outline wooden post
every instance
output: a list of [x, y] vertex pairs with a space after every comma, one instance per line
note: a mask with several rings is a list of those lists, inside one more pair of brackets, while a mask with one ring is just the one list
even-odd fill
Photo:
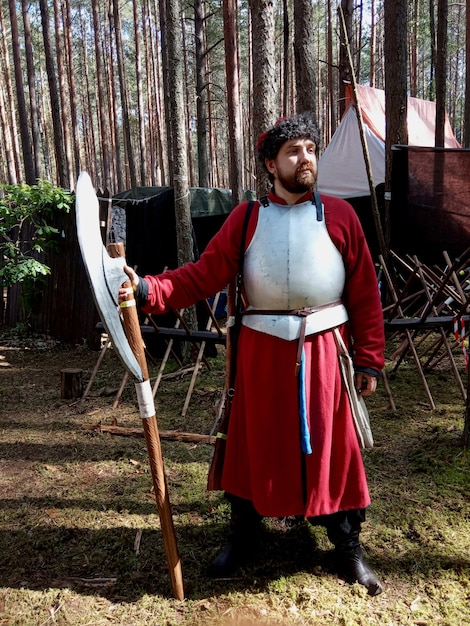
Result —
[[83, 370], [75, 368], [66, 368], [61, 370], [61, 399], [74, 399], [82, 397], [82, 378]]
[[[174, 595], [177, 600], [184, 600], [184, 591], [181, 564], [176, 539], [168, 493], [159, 432], [155, 412], [152, 417], [142, 416], [143, 429], [146, 441], [151, 472], [163, 537], [165, 551]], [[125, 332], [130, 346], [142, 370], [144, 381], [148, 381], [149, 377], [143, 341], [136, 307], [130, 281], [123, 284], [128, 290], [127, 301], [130, 305], [121, 308]], [[113, 258], [124, 256], [124, 247], [122, 243], [108, 245], [109, 255]]]
[[466, 407], [464, 423], [463, 438], [463, 444], [465, 448], [468, 448], [470, 444], [470, 364], [467, 371], [467, 388]]
[[99, 356], [92, 373], [89, 380], [86, 388], [81, 399], [82, 403], [85, 400], [89, 393], [94, 379], [97, 373], [106, 351], [111, 345], [111, 342], [107, 339], [106, 342], [101, 349]]
[[351, 80], [356, 114], [365, 164], [371, 197], [371, 204], [373, 217], [375, 225], [379, 248], [381, 254], [387, 261], [389, 257], [388, 247], [386, 244], [382, 227], [375, 188], [373, 178], [369, 152], [365, 135], [362, 114], [357, 94], [357, 86], [348, 38], [342, 7], [339, 5], [337, 10], [340, 19], [347, 56], [350, 69]]

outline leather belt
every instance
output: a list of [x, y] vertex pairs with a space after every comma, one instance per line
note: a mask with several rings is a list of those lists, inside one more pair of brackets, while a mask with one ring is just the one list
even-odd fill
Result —
[[248, 309], [241, 312], [242, 316], [249, 315], [289, 315], [301, 317], [301, 324], [296, 357], [295, 374], [298, 375], [300, 368], [303, 347], [305, 341], [306, 325], [307, 317], [317, 312], [343, 304], [343, 301], [340, 299], [320, 305], [289, 310], [267, 309]]

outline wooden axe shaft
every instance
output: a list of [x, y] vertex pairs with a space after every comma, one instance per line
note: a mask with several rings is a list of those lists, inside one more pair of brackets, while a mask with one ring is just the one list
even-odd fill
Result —
[[[160, 439], [155, 412], [152, 417], [142, 416], [142, 420], [152, 478], [162, 531], [166, 556], [174, 595], [177, 600], [184, 600], [184, 589], [181, 565], [169, 498]], [[123, 319], [124, 329], [130, 346], [142, 370], [144, 381], [149, 381], [148, 369], [137, 310], [130, 280], [123, 285], [128, 288], [127, 300], [131, 304], [121, 309]], [[112, 257], [124, 256], [124, 247], [122, 243], [108, 244], [108, 253]]]

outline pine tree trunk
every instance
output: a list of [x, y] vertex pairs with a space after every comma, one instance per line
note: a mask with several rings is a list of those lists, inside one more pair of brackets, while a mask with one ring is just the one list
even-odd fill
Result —
[[168, 35], [167, 12], [166, 0], [158, 0], [159, 6], [160, 33], [161, 41], [160, 45], [162, 56], [162, 71], [163, 93], [164, 95], [163, 100], [165, 127], [167, 153], [168, 171], [168, 184], [173, 185], [173, 161], [174, 157], [172, 151], [174, 146], [172, 136], [172, 125], [170, 121], [171, 114], [170, 109], [170, 99], [165, 95], [171, 93], [169, 74], [168, 47], [167, 39]]
[[155, 179], [154, 184], [159, 185], [163, 184], [167, 177], [167, 152], [165, 136], [162, 131], [164, 122], [163, 121], [162, 93], [161, 52], [154, 35], [157, 30], [158, 12], [155, 1], [153, 4], [154, 9], [153, 15], [149, 5], [149, 36], [144, 39], [149, 45], [148, 53], [149, 57], [148, 61], [149, 73], [149, 107], [151, 123], [151, 129], [152, 145], [155, 149], [150, 151], [154, 160], [153, 175]]
[[339, 68], [339, 95], [340, 117], [342, 116], [345, 110], [345, 82], [351, 82], [351, 71], [349, 65], [346, 49], [347, 49], [346, 44], [351, 46], [352, 38], [352, 24], [353, 4], [352, 0], [341, 0], [341, 9], [343, 14], [347, 35], [347, 42], [344, 41], [343, 29], [340, 29]]
[[428, 84], [428, 100], [435, 100], [435, 79], [436, 55], [436, 37], [435, 14], [435, 5], [434, 0], [429, 0], [429, 13], [430, 41], [430, 66]]
[[108, 58], [106, 65], [108, 69], [107, 79], [108, 83], [108, 96], [110, 104], [112, 122], [111, 127], [111, 137], [110, 154], [114, 155], [114, 167], [115, 181], [117, 189], [122, 192], [125, 188], [125, 178], [122, 163], [122, 154], [118, 122], [116, 82], [115, 71], [115, 62], [116, 54], [114, 33], [115, 29], [113, 10], [113, 0], [109, 0], [108, 16], [109, 20], [109, 29], [107, 39]]
[[65, 188], [67, 181], [67, 172], [65, 152], [61, 122], [61, 111], [59, 94], [53, 56], [53, 52], [49, 28], [50, 18], [49, 10], [47, 0], [39, 0], [40, 7], [43, 39], [45, 54], [45, 59], [48, 82], [54, 142], [55, 159], [57, 171], [57, 178], [60, 186]]
[[185, 120], [186, 138], [188, 165], [188, 175], [189, 185], [192, 187], [196, 186], [195, 184], [194, 159], [194, 153], [191, 135], [192, 129], [190, 95], [192, 91], [192, 87], [189, 74], [190, 74], [188, 58], [189, 53], [188, 50], [186, 34], [186, 24], [184, 12], [183, 12], [180, 19], [182, 38], [183, 43], [182, 48], [184, 75], [185, 110]]
[[364, 3], [360, 2], [358, 8], [359, 14], [357, 31], [357, 35], [355, 47], [355, 56], [356, 60], [355, 69], [355, 74], [359, 83], [361, 80], [361, 58], [363, 23], [363, 4]]
[[83, 79], [84, 77], [84, 88], [82, 94], [82, 109], [84, 113], [84, 124], [85, 128], [84, 132], [87, 158], [86, 157], [87, 169], [92, 179], [96, 180], [97, 176], [97, 167], [98, 161], [96, 151], [96, 137], [94, 119], [94, 108], [92, 104], [92, 89], [90, 81], [90, 74], [87, 48], [86, 41], [86, 30], [85, 23], [82, 19], [81, 25], [82, 31]]
[[326, 143], [328, 143], [336, 128], [336, 109], [337, 105], [335, 99], [335, 95], [336, 91], [334, 86], [333, 51], [333, 19], [332, 4], [333, 0], [328, 0], [328, 13], [327, 36], [327, 74], [328, 96], [328, 124], [326, 130]]
[[205, 76], [206, 54], [205, 46], [203, 4], [202, 0], [195, 0], [194, 5], [194, 35], [195, 39], [196, 77], [196, 94], [197, 128], [198, 168], [199, 187], [209, 187], [209, 163], [207, 133], [207, 92]]
[[178, 257], [178, 264], [183, 265], [193, 260], [192, 226], [190, 211], [190, 202], [187, 169], [187, 157], [185, 127], [183, 80], [183, 62], [181, 56], [180, 26], [179, 17], [179, 2], [174, 0], [166, 0], [166, 31], [167, 35], [169, 80], [173, 86], [172, 95], [169, 103], [171, 132], [173, 140], [173, 146], [172, 153], [174, 158], [172, 165], [174, 185]]
[[[215, 124], [213, 120], [217, 116], [213, 114], [213, 100], [210, 81], [206, 87], [208, 123], [209, 133], [208, 139], [209, 141], [209, 152], [212, 156], [210, 163], [209, 176], [208, 185], [213, 187], [220, 186], [218, 182], [219, 180], [219, 167], [218, 158], [217, 135]], [[210, 72], [210, 60], [208, 55], [206, 58], [206, 72], [208, 76]]]
[[[464, 66], [464, 47], [462, 44], [462, 29], [457, 27], [455, 34], [455, 43], [456, 53], [450, 57], [449, 61], [450, 67], [449, 66], [450, 83], [449, 87], [450, 97], [446, 100], [451, 102], [446, 109], [449, 115], [451, 126], [455, 127], [457, 119], [457, 115], [461, 115], [461, 108], [458, 101], [458, 95], [460, 79], [460, 68]], [[459, 4], [456, 8], [457, 16], [457, 22], [459, 25], [464, 23], [463, 6]]]
[[[16, 117], [14, 110], [14, 106], [13, 89], [11, 75], [9, 54], [7, 44], [7, 36], [0, 37], [2, 56], [3, 80], [5, 91], [5, 100], [7, 119], [9, 127], [11, 131], [12, 146], [15, 169], [14, 181], [16, 183], [21, 175], [22, 168], [20, 162], [20, 148], [18, 138], [18, 131]], [[2, 2], [0, 2], [0, 29], [2, 33], [6, 33], [6, 28]]]
[[[183, 60], [181, 56], [180, 24], [179, 17], [179, 0], [166, 0], [166, 27], [168, 54], [168, 79], [173, 88], [169, 105], [171, 133], [173, 143], [172, 148], [173, 163], [172, 164], [176, 225], [178, 265], [183, 265], [193, 260], [193, 245], [188, 178], [183, 88], [184, 84]], [[193, 306], [185, 311], [186, 320], [190, 328], [196, 329], [197, 325], [195, 310]], [[185, 360], [189, 357], [189, 345], [184, 354]]]
[[0, 84], [0, 124], [1, 136], [3, 137], [6, 160], [6, 166], [8, 174], [8, 178], [7, 179], [9, 184], [17, 184], [16, 171], [13, 150], [11, 131], [9, 125], [3, 84]]
[[140, 42], [142, 38], [140, 24], [137, 2], [133, 2], [133, 9], [135, 49], [135, 67], [137, 95], [138, 129], [139, 152], [140, 158], [140, 185], [146, 186], [147, 182], [147, 156], [145, 138], [145, 117], [143, 101], [142, 70], [142, 66]]
[[439, 53], [436, 59], [436, 111], [435, 144], [436, 147], [444, 147], [445, 137], [446, 95], [447, 67], [447, 56], [448, 38], [447, 34], [448, 18], [448, 11], [447, 0], [438, 0], [437, 46]]
[[415, 97], [417, 96], [418, 82], [418, 30], [419, 8], [419, 0], [414, 0], [412, 6], [412, 11], [410, 23], [411, 24], [410, 35], [410, 70], [409, 68], [410, 77], [409, 81], [410, 85], [410, 96]]
[[148, 0], [144, 0], [143, 4], [142, 25], [142, 34], [144, 46], [144, 72], [146, 79], [146, 92], [145, 107], [147, 112], [148, 124], [146, 135], [146, 147], [148, 158], [148, 184], [155, 186], [161, 183], [157, 183], [157, 172], [159, 168], [158, 161], [158, 136], [155, 131], [157, 120], [155, 109], [156, 104], [155, 91], [153, 87], [155, 79], [155, 55], [153, 43], [153, 32], [155, 29], [153, 22]]
[[234, 0], [223, 0], [225, 60], [228, 126], [229, 144], [230, 182], [230, 187], [232, 191], [232, 205], [236, 206], [242, 201], [243, 195], [242, 177], [243, 173], [243, 156], [241, 128], [238, 70], [238, 45], [236, 29]]
[[[392, 159], [391, 148], [393, 144], [407, 145], [408, 141], [407, 116], [407, 0], [396, 0], [392, 3], [385, 3], [385, 102], [386, 124], [386, 140], [385, 144], [386, 156], [385, 189], [386, 194], [391, 191], [391, 179]], [[386, 195], [385, 240], [389, 242], [390, 235], [389, 212], [389, 200]]]
[[466, 0], [465, 34], [465, 88], [464, 123], [463, 147], [468, 148], [470, 147], [470, 0]]
[[61, 121], [65, 152], [66, 162], [66, 172], [65, 187], [69, 189], [73, 174], [73, 160], [71, 144], [71, 136], [69, 124], [70, 122], [69, 96], [67, 88], [66, 68], [66, 61], [63, 50], [62, 36], [63, 28], [59, 3], [59, 0], [54, 0], [53, 4], [54, 8], [54, 23], [55, 37], [58, 81], [61, 109]]
[[[92, 0], [92, 6], [94, 38], [97, 95], [98, 116], [99, 126], [99, 141], [101, 156], [101, 172], [98, 181], [98, 186], [102, 186], [105, 188], [112, 189], [111, 180], [111, 171], [109, 151], [109, 123], [108, 121], [109, 109], [106, 105], [106, 98], [103, 77], [103, 66], [101, 46], [102, 36], [102, 29], [100, 21], [99, 6], [99, 0]], [[108, 115], [105, 114], [108, 109]]]
[[80, 147], [81, 143], [79, 134], [76, 93], [75, 83], [76, 71], [76, 66], [73, 60], [72, 23], [70, 0], [63, 0], [63, 21], [65, 26], [64, 30], [65, 38], [66, 62], [69, 92], [72, 138], [72, 143], [74, 159], [74, 168], [71, 173], [77, 178], [82, 168], [81, 150]]
[[317, 115], [317, 81], [315, 67], [315, 61], [313, 52], [314, 48], [315, 29], [313, 21], [313, 12], [311, 0], [297, 0], [294, 3], [294, 45], [295, 65], [297, 113], [310, 111]]
[[129, 180], [131, 189], [135, 189], [137, 185], [135, 161], [131, 137], [131, 132], [129, 116], [129, 109], [127, 88], [126, 73], [124, 61], [124, 51], [122, 39], [122, 30], [120, 17], [119, 4], [119, 0], [114, 0], [113, 5], [114, 28], [116, 47], [116, 55], [121, 101], [122, 121], [124, 136], [124, 142], [126, 153], [126, 160], [128, 167]]
[[36, 182], [31, 140], [29, 132], [29, 123], [26, 104], [22, 71], [22, 61], [20, 47], [19, 33], [16, 9], [16, 4], [14, 0], [8, 0], [9, 7], [12, 43], [17, 103], [22, 149], [25, 183], [32, 185]]
[[22, 8], [26, 61], [29, 99], [33, 155], [35, 174], [35, 178], [42, 178], [41, 152], [39, 125], [39, 113], [37, 103], [36, 80], [34, 62], [34, 55], [31, 37], [31, 28], [28, 10], [29, 6], [28, 0], [21, 0]]
[[282, 94], [282, 116], [288, 116], [289, 89], [289, 81], [290, 73], [289, 69], [290, 53], [290, 26], [289, 21], [288, 0], [283, 0], [283, 69], [282, 76], [283, 78], [282, 83], [283, 87]]
[[[252, 58], [253, 68], [257, 68], [253, 73], [253, 143], [256, 144], [258, 136], [275, 122], [276, 98], [276, 90], [275, 81], [276, 77], [274, 35], [274, 19], [273, 4], [267, 0], [250, 0], [252, 31]], [[261, 165], [257, 161], [256, 166], [256, 189], [258, 197], [264, 196], [269, 186], [267, 175]]]

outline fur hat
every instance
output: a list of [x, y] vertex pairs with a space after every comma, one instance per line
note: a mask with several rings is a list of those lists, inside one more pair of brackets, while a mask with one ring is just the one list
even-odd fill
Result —
[[287, 118], [281, 118], [269, 129], [259, 136], [256, 147], [257, 155], [260, 162], [265, 166], [265, 159], [274, 159], [277, 155], [282, 145], [288, 140], [303, 137], [310, 139], [315, 143], [317, 154], [319, 149], [320, 133], [312, 113], [306, 112]]

